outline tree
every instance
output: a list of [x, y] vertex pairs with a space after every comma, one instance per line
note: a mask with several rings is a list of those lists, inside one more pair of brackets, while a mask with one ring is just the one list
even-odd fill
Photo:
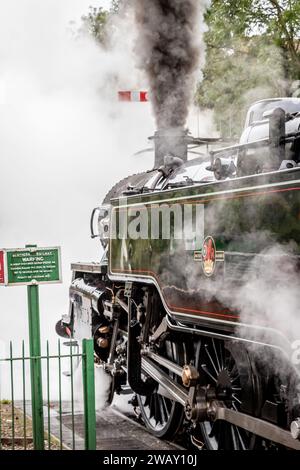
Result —
[[234, 0], [215, 0], [213, 5], [225, 15], [229, 15], [233, 23], [239, 22], [240, 24], [236, 26], [238, 30], [246, 35], [251, 36], [256, 31], [258, 35], [263, 35], [273, 41], [275, 45], [281, 48], [287, 62], [290, 67], [290, 74], [295, 78], [300, 78], [300, 52], [299, 50], [300, 44], [299, 40], [300, 36], [300, 4], [299, 0], [244, 0], [237, 2]]
[[105, 42], [105, 26], [108, 20], [109, 12], [101, 7], [95, 8], [97, 7], [90, 7], [87, 15], [82, 16], [82, 21], [81, 32], [83, 31], [93, 36], [96, 40], [102, 44]]
[[123, 0], [112, 0], [111, 5], [110, 11], [113, 13], [117, 13], [120, 9], [122, 1]]
[[206, 33], [207, 56], [206, 66], [203, 73], [204, 78], [198, 89], [196, 101], [200, 106], [214, 109], [215, 121], [223, 136], [238, 137], [241, 132], [246, 109], [250, 103], [258, 99], [291, 94], [292, 90], [292, 83], [300, 77], [300, 4], [299, 0], [238, 0], [213, 0], [212, 5], [206, 17], [210, 32]]
[[123, 0], [112, 0], [110, 9], [106, 10], [102, 7], [90, 7], [88, 14], [81, 17], [82, 21], [82, 25], [80, 29], [81, 32], [84, 32], [89, 34], [96, 39], [96, 41], [100, 43], [105, 46], [107, 42], [108, 37], [108, 33], [106, 27], [108, 23], [110, 18], [119, 11]]

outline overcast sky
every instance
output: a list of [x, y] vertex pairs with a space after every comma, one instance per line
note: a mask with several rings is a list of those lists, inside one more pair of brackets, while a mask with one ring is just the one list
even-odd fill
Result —
[[[40, 246], [62, 246], [64, 285], [41, 286], [41, 325], [44, 338], [56, 340], [54, 329], [55, 322], [68, 310], [68, 288], [71, 276], [70, 263], [76, 261], [99, 261], [101, 252], [99, 240], [91, 240], [89, 230], [90, 213], [94, 207], [101, 203], [108, 190], [118, 181], [128, 175], [149, 169], [153, 164], [153, 155], [149, 152], [137, 158], [134, 153], [150, 146], [146, 138], [154, 133], [155, 125], [149, 103], [117, 103], [117, 92], [121, 89], [146, 90], [147, 83], [137, 70], [132, 55], [132, 25], [120, 22], [114, 48], [108, 52], [102, 49], [91, 40], [74, 41], [66, 31], [70, 21], [80, 22], [80, 17], [87, 13], [90, 5], [110, 7], [110, 0], [19, 0], [17, 9], [13, 2], [0, 0], [0, 187], [0, 247], [22, 247], [27, 243], [36, 243]], [[27, 338], [26, 288], [0, 288], [0, 342]]]
[[[92, 209], [101, 203], [108, 190], [123, 177], [152, 167], [152, 155], [148, 153], [145, 158], [133, 157], [135, 152], [148, 146], [147, 137], [153, 133], [154, 126], [148, 103], [123, 104], [117, 101], [117, 90], [146, 85], [135, 81], [136, 70], [131, 58], [131, 48], [127, 34], [125, 43], [122, 33], [114, 49], [108, 53], [87, 37], [74, 41], [68, 33], [68, 26], [71, 20], [79, 25], [81, 16], [87, 13], [90, 5], [110, 7], [110, 0], [19, 0], [16, 4], [7, 0], [0, 0], [0, 185], [0, 247], [23, 247], [28, 241], [43, 246], [62, 246], [63, 285], [41, 286], [40, 292], [41, 310], [41, 326], [43, 337], [56, 342], [54, 327], [57, 320], [68, 311], [68, 288], [71, 276], [70, 263], [76, 261], [99, 261], [101, 253], [99, 241], [90, 239], [89, 220]], [[17, 344], [27, 335], [26, 288], [0, 288], [0, 344], [11, 339]]]

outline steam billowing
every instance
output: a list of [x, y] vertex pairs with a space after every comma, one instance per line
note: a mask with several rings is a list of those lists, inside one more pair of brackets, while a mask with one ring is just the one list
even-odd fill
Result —
[[[117, 90], [142, 87], [131, 53], [134, 36], [131, 18], [118, 18], [117, 26], [112, 27], [111, 49], [105, 50], [84, 35], [74, 37], [69, 30], [69, 21], [87, 13], [90, 0], [66, 0], [59, 2], [51, 0], [27, 0], [19, 3], [17, 10], [11, 2], [1, 2], [0, 29], [0, 126], [1, 160], [0, 211], [0, 247], [21, 247], [30, 242], [43, 246], [62, 246], [63, 285], [41, 286], [40, 295], [42, 350], [46, 347], [46, 339], [50, 340], [50, 354], [57, 353], [57, 339], [54, 328], [56, 321], [68, 311], [68, 288], [71, 276], [69, 263], [81, 260], [95, 261], [99, 259], [99, 244], [89, 238], [89, 219], [91, 210], [102, 201], [109, 188], [126, 175], [145, 170], [152, 164], [148, 153], [142, 158], [133, 158], [132, 154], [143, 147], [154, 126], [148, 104], [133, 103], [127, 106], [116, 101]], [[1, 315], [0, 320], [0, 357], [9, 357], [9, 339], [13, 340], [15, 355], [20, 354], [21, 340], [28, 338], [25, 288], [8, 289], [0, 288]], [[2, 366], [0, 377], [2, 398], [10, 398], [9, 370]], [[58, 396], [56, 362], [52, 361], [50, 382], [52, 399]], [[22, 397], [22, 372], [16, 364], [14, 390], [16, 400]], [[63, 376], [66, 400], [70, 391], [68, 379]], [[69, 371], [69, 364], [64, 364], [62, 370]], [[126, 44], [123, 39], [126, 30]], [[74, 24], [75, 31], [80, 27]]]
[[189, 106], [193, 96], [196, 73], [200, 64], [204, 57], [204, 49], [202, 35], [204, 23], [203, 14], [210, 0], [151, 0], [133, 0], [136, 22], [138, 30], [138, 40], [136, 46], [136, 51], [139, 61], [138, 65], [145, 71], [148, 79], [153, 107], [158, 129], [184, 127], [187, 118]]

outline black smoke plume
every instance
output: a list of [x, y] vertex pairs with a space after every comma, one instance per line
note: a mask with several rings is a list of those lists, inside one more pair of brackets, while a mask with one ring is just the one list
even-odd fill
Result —
[[138, 66], [145, 70], [149, 83], [152, 103], [157, 123], [158, 129], [185, 127], [189, 106], [193, 97], [195, 81], [195, 74], [198, 69], [201, 57], [204, 53], [204, 48], [201, 41], [204, 22], [203, 14], [209, 2], [208, 0], [133, 0], [136, 21], [138, 28], [138, 38], [136, 46], [136, 51], [138, 58]]

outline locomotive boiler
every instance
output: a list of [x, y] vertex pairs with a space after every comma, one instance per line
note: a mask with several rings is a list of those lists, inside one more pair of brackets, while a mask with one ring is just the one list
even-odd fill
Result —
[[[158, 437], [171, 439], [180, 432], [188, 433], [195, 447], [211, 449], [300, 449], [299, 337], [299, 304], [292, 298], [293, 316], [285, 319], [284, 295], [297, 295], [299, 286], [300, 242], [300, 100], [284, 98], [257, 102], [249, 110], [244, 131], [238, 144], [221, 148], [218, 139], [193, 138], [183, 129], [160, 129], [153, 137], [155, 160], [154, 168], [147, 172], [127, 177], [112, 188], [101, 205], [93, 210], [91, 221], [92, 238], [100, 237], [103, 248], [101, 262], [73, 264], [70, 292], [70, 311], [57, 324], [57, 333], [73, 340], [94, 338], [95, 363], [111, 376], [111, 400], [114, 393], [127, 393], [128, 387], [134, 394], [131, 402], [150, 431]], [[210, 146], [211, 152], [195, 157], [195, 148], [205, 145]]]

